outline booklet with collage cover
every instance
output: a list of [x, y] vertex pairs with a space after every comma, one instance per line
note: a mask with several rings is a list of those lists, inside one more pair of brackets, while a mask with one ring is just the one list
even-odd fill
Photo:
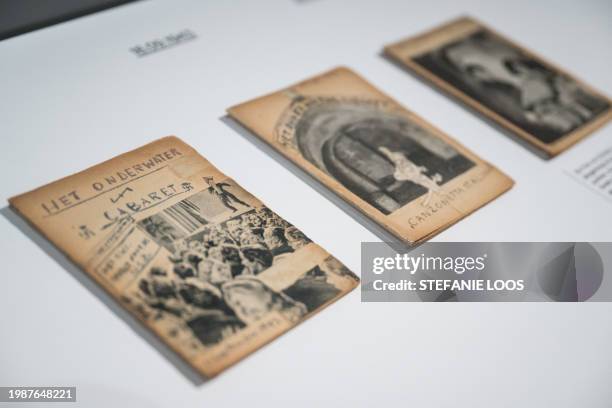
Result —
[[176, 137], [166, 137], [76, 174], [10, 199], [11, 206], [73, 261], [205, 377], [211, 377], [270, 341], [358, 286], [358, 278], [335, 258], [221, 172], [189, 146]]

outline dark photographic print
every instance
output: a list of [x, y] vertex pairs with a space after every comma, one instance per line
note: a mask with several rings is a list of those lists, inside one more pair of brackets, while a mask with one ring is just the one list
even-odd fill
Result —
[[482, 30], [465, 38], [414, 58], [416, 62], [450, 84], [461, 90], [547, 144], [555, 141], [586, 123], [610, 107], [606, 100], [589, 93], [570, 78], [557, 72], [486, 31]]
[[[273, 310], [279, 312], [292, 322], [296, 322], [307, 313], [308, 309], [304, 304], [291, 298], [282, 292], [276, 292], [255, 277], [290, 254], [311, 242], [305, 235], [267, 208], [263, 206], [216, 224], [209, 224], [193, 235], [172, 242], [173, 253], [169, 258], [172, 268], [150, 267], [148, 274], [139, 281], [137, 296], [157, 319], [180, 320], [176, 327], [191, 330], [204, 346], [214, 345]], [[325, 294], [329, 289], [323, 287]]]
[[410, 244], [427, 239], [503, 193], [513, 185], [513, 181], [500, 171], [472, 153], [456, 141], [417, 115], [403, 108], [350, 69], [339, 67], [274, 93], [241, 104], [227, 109], [231, 116], [313, 177], [403, 241]]
[[164, 209], [160, 212], [143, 219], [138, 223], [151, 237], [171, 251], [175, 250], [173, 246], [174, 242], [195, 232], [227, 211], [236, 212], [240, 208], [250, 208], [250, 205], [239, 199], [232, 193], [229, 182], [215, 183], [213, 177], [205, 177], [208, 188]]
[[470, 19], [460, 19], [430, 33], [395, 44], [386, 48], [388, 54], [454, 95], [471, 104], [483, 113], [551, 154], [557, 153], [570, 145], [604, 122], [610, 111], [610, 101], [560, 70]]
[[332, 300], [338, 295], [340, 291], [336, 285], [332, 282], [331, 277], [335, 276], [344, 276], [348, 277], [353, 274], [343, 265], [334, 258], [330, 257], [321, 264], [316, 266], [306, 273], [290, 286], [283, 290], [283, 293], [296, 301], [298, 301], [304, 305], [309, 313], [310, 313]]
[[330, 278], [357, 280], [350, 271], [333, 257], [329, 257], [300, 276], [283, 290], [275, 290], [256, 277], [280, 262], [290, 254], [303, 248], [312, 242], [300, 231], [266, 207], [262, 206], [215, 224], [208, 224], [191, 236], [175, 240], [172, 245], [174, 252], [167, 258], [171, 261], [168, 267], [152, 266], [138, 284], [137, 289], [130, 299], [147, 319], [164, 320], [172, 327], [171, 335], [178, 338], [195, 336], [200, 344], [192, 344], [193, 348], [214, 346], [252, 324], [256, 323], [272, 312], [278, 313], [291, 323], [297, 323], [308, 314], [337, 297], [342, 291]]
[[472, 162], [447, 143], [409, 119], [380, 109], [375, 102], [332, 98], [320, 98], [310, 101], [300, 98], [289, 107], [289, 111], [300, 110], [304, 112], [295, 123], [295, 141], [303, 157], [334, 178], [355, 194], [385, 214], [389, 214], [421, 196], [425, 205], [430, 202], [432, 194], [439, 191], [440, 186], [474, 166]]

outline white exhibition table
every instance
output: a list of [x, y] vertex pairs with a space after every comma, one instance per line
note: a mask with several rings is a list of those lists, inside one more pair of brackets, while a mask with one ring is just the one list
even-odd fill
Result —
[[[179, 136], [243, 186], [354, 270], [360, 273], [360, 242], [382, 240], [369, 225], [257, 142], [222, 119], [228, 106], [275, 90], [338, 65], [346, 65], [510, 175], [517, 183], [511, 191], [439, 235], [434, 240], [459, 241], [612, 241], [612, 202], [569, 176], [574, 168], [612, 145], [611, 124], [551, 161], [543, 160], [473, 114], [380, 56], [384, 44], [422, 31], [460, 14], [470, 14], [569, 70], [608, 95], [612, 94], [611, 66], [612, 4], [608, 1], [374, 1], [336, 0], [139, 1], [0, 42], [0, 139], [2, 143], [0, 245], [3, 266], [0, 281], [0, 386], [76, 385], [78, 403], [57, 404], [53, 407], [304, 407], [321, 406], [370, 407], [532, 407], [603, 408], [612, 406], [612, 304], [495, 303], [361, 303], [359, 289], [214, 379], [200, 385], [183, 364], [35, 234], [6, 208], [6, 199], [72, 173], [171, 133]], [[133, 46], [187, 29], [198, 35], [195, 40], [138, 59], [130, 50]]]

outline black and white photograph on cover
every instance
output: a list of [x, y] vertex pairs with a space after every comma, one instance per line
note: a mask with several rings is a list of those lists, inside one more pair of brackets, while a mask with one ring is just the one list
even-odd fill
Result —
[[[304, 110], [295, 124], [294, 143], [304, 158], [333, 177], [352, 192], [386, 215], [391, 213], [419, 197], [424, 207], [429, 204], [432, 196], [442, 185], [473, 167], [475, 164], [450, 145], [414, 122], [408, 117], [381, 107], [380, 102], [332, 98], [315, 98], [311, 100], [296, 100], [293, 104], [303, 104]], [[288, 110], [296, 110], [294, 105]]]
[[555, 142], [586, 124], [610, 108], [609, 102], [603, 98], [590, 92], [573, 79], [486, 30], [482, 29], [460, 39], [413, 57], [413, 61], [447, 83], [460, 90], [486, 107], [545, 144], [549, 144]]
[[[150, 217], [148, 221], [139, 223], [140, 228], [161, 245], [172, 250], [165, 266], [151, 266], [144, 277], [140, 279], [132, 297], [125, 297], [145, 318], [164, 319], [172, 323], [174, 336], [182, 338], [194, 337], [199, 341], [192, 347], [213, 346], [274, 310], [290, 321], [296, 323], [306, 315], [337, 296], [340, 292], [327, 278], [329, 273], [345, 276], [350, 273], [343, 265], [331, 257], [308, 271], [284, 290], [275, 291], [256, 276], [280, 262], [288, 255], [312, 242], [299, 230], [264, 206], [249, 209], [222, 222], [209, 222], [204, 215], [206, 211], [200, 208], [194, 213], [194, 203], [202, 203], [203, 197], [208, 197], [210, 191], [204, 190]], [[195, 233], [185, 236], [185, 224], [195, 228]], [[244, 206], [249, 205], [238, 197], [233, 197]], [[191, 218], [197, 213], [200, 218]]]
[[232, 191], [232, 185], [227, 181], [215, 182], [212, 177], [205, 177], [208, 188], [164, 209], [157, 213], [142, 220], [138, 223], [153, 239], [170, 251], [174, 251], [173, 247], [175, 242], [192, 234], [216, 218], [231, 210], [231, 213], [250, 208], [250, 205], [238, 198]]

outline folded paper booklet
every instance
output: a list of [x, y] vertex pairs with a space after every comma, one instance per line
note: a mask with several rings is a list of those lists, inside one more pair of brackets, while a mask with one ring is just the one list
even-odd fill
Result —
[[166, 137], [79, 173], [10, 199], [10, 205], [199, 372], [210, 378], [356, 287], [359, 279], [336, 259], [218, 170], [189, 146], [175, 137]]
[[231, 116], [358, 209], [406, 243], [413, 243], [425, 240], [469, 214], [506, 191], [513, 185], [513, 181], [495, 168], [419, 117], [403, 108], [349, 69], [338, 68], [283, 90], [228, 109]]
[[471, 18], [463, 17], [421, 35], [404, 40], [386, 47], [386, 54], [451, 95], [457, 98], [517, 136], [522, 138], [550, 156], [558, 154], [606, 123], [612, 116], [611, 103], [608, 98], [557, 67], [498, 34]]

